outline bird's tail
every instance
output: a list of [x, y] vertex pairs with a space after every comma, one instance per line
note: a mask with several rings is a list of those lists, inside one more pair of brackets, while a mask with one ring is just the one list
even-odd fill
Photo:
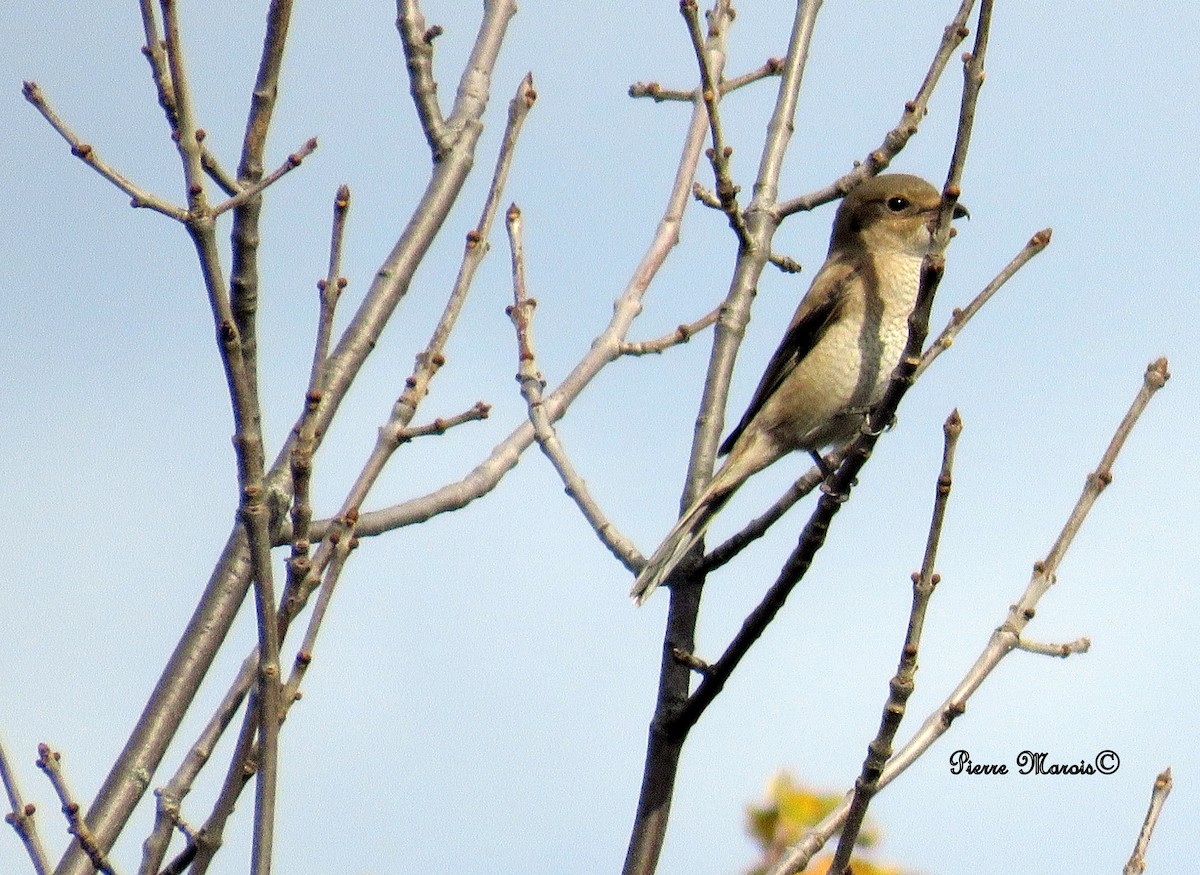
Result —
[[637, 605], [641, 605], [668, 576], [682, 559], [703, 536], [714, 516], [732, 495], [733, 489], [713, 489], [720, 486], [719, 477], [714, 479], [701, 495], [681, 517], [643, 567], [631, 590], [630, 595]]

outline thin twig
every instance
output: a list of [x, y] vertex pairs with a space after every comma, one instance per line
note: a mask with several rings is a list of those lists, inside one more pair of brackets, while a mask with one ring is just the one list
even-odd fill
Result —
[[708, 45], [700, 27], [697, 0], [680, 0], [680, 10], [686, 23], [699, 68], [701, 80], [700, 97], [708, 114], [712, 146], [706, 153], [711, 163], [716, 181], [716, 194], [720, 204], [739, 240], [739, 248], [744, 250], [751, 246], [751, 241], [741, 209], [737, 202], [737, 195], [740, 189], [733, 183], [729, 159], [732, 155], [732, 147], [726, 146], [718, 108], [721, 92], [718, 82], [720, 77], [714, 74], [709, 62], [709, 57], [712, 47]]
[[[432, 169], [428, 186], [391, 253], [384, 260], [358, 309], [331, 356], [325, 393], [316, 417], [318, 435], [323, 436], [390, 317], [409, 288], [414, 273], [458, 197], [472, 164], [482, 128], [480, 121], [490, 94], [490, 77], [516, 6], [513, 0], [486, 0], [476, 39], [457, 90], [451, 124], [461, 131], [450, 154]], [[147, 788], [146, 776], [155, 772], [236, 617], [252, 579], [247, 536], [240, 523], [233, 529], [185, 631], [177, 643], [139, 719], [96, 796], [89, 812], [91, 826], [104, 847], [112, 844]], [[269, 496], [287, 496], [291, 438], [281, 449], [264, 481]], [[85, 875], [87, 860], [77, 855], [61, 867], [60, 875]]]
[[[1018, 646], [1024, 628], [1034, 616], [1040, 600], [1054, 583], [1058, 565], [1104, 485], [1111, 480], [1111, 468], [1131, 430], [1152, 397], [1169, 377], [1166, 360], [1160, 358], [1148, 367], [1140, 390], [1117, 428], [1094, 473], [1088, 477], [1082, 494], [1045, 559], [1036, 563], [1030, 580], [1020, 599], [1010, 607], [1005, 619], [993, 633], [981, 654], [949, 696], [929, 715], [919, 729], [889, 761], [879, 779], [880, 790], [889, 784], [930, 748], [950, 727], [953, 721], [965, 711], [970, 698], [1003, 659]], [[767, 875], [791, 875], [802, 870], [815, 853], [842, 827], [849, 805], [848, 797], [784, 853]]]
[[947, 325], [938, 336], [926, 349], [914, 375], [914, 379], [918, 378], [938, 356], [952, 345], [957, 336], [971, 319], [1011, 277], [1035, 256], [1045, 249], [1050, 242], [1052, 231], [1047, 228], [1034, 234], [1025, 246], [965, 308], [955, 308]]
[[138, 0], [143, 26], [145, 41], [142, 51], [149, 64], [159, 103], [165, 114], [171, 131], [177, 131], [178, 124], [173, 87], [167, 62], [163, 43], [159, 34], [157, 17], [154, 9], [153, 0]]
[[649, 354], [659, 354], [674, 346], [688, 342], [695, 334], [714, 324], [720, 314], [720, 307], [717, 307], [701, 318], [691, 323], [679, 325], [675, 330], [664, 336], [656, 339], [644, 341], [626, 341], [621, 344], [620, 351], [622, 355], [637, 356]]
[[[161, 875], [179, 875], [191, 865], [191, 875], [204, 875], [223, 840], [224, 825], [233, 812], [238, 798], [244, 787], [254, 775], [258, 766], [254, 759], [256, 729], [260, 723], [258, 694], [254, 692], [250, 697], [224, 780], [210, 815], [185, 848], [163, 871]], [[257, 662], [251, 663], [251, 678]]]
[[1145, 854], [1159, 816], [1173, 785], [1171, 771], [1169, 767], [1156, 777], [1148, 810], [1135, 845], [1134, 851], [1123, 869], [1123, 875], [1141, 875], [1145, 869]]
[[[231, 238], [232, 254], [229, 276], [230, 306], [238, 333], [242, 365], [248, 377], [245, 387], [247, 410], [259, 411], [257, 320], [259, 297], [258, 247], [261, 236], [260, 221], [262, 205], [261, 190], [258, 185], [264, 173], [264, 158], [268, 134], [278, 95], [278, 86], [292, 10], [292, 0], [269, 0], [258, 70], [250, 96], [250, 103], [237, 170], [237, 191], [259, 189], [241, 201], [234, 210]], [[201, 167], [205, 166], [203, 150], [200, 155]]]
[[[989, 37], [993, 0], [981, 0], [976, 28], [975, 40], [972, 51], [962, 56], [964, 79], [956, 138], [947, 179], [947, 188], [960, 186], [973, 128], [975, 111], [979, 94], [985, 79], [985, 67], [986, 53]], [[943, 195], [943, 217], [947, 230], [950, 222], [945, 213], [953, 208], [946, 195], [957, 196], [945, 189]]]
[[[706, 574], [727, 563], [751, 543], [759, 538], [796, 503], [823, 482], [827, 474], [814, 465], [791, 485], [785, 493], [762, 514], [705, 556], [702, 566]], [[837, 469], [844, 457], [842, 449], [823, 456], [827, 470]]]
[[434, 162], [438, 162], [453, 144], [454, 132], [445, 122], [437, 97], [437, 83], [432, 73], [433, 40], [444, 31], [438, 24], [428, 29], [417, 0], [398, 0], [396, 25], [399, 32], [409, 75], [410, 91], [419, 120], [431, 150]]
[[339, 539], [324, 572], [324, 578], [306, 630], [294, 660], [292, 671], [283, 689], [282, 701], [285, 712], [300, 697], [299, 688], [312, 662], [317, 636], [324, 619], [335, 588], [350, 552], [358, 545], [352, 529], [339, 534]]
[[1090, 650], [1091, 642], [1088, 637], [1081, 637], [1072, 641], [1056, 644], [1050, 643], [1036, 642], [1022, 636], [1017, 639], [1016, 649], [1035, 654], [1065, 658], [1071, 655], [1085, 653]]
[[491, 406], [482, 401], [478, 401], [468, 409], [458, 414], [444, 418], [439, 417], [428, 423], [422, 425], [405, 427], [399, 431], [399, 439], [402, 444], [419, 437], [430, 436], [439, 436], [459, 425], [488, 418]]
[[115, 875], [115, 871], [102, 848], [98, 845], [79, 804], [70, 790], [61, 768], [61, 755], [44, 743], [39, 743], [37, 765], [46, 774], [62, 805], [62, 810], [68, 822], [68, 832], [74, 836], [79, 846], [90, 861], [93, 868], [107, 875]]
[[241, 186], [235, 175], [226, 170], [221, 164], [219, 160], [203, 142], [201, 148], [201, 159], [202, 167], [208, 175], [227, 196], [232, 197], [239, 193]]
[[894, 739], [904, 715], [907, 701], [914, 689], [920, 640], [929, 601], [940, 578], [933, 571], [947, 504], [952, 484], [953, 464], [957, 442], [962, 430], [961, 418], [955, 409], [944, 423], [944, 448], [941, 469], [937, 478], [934, 506], [924, 557], [920, 571], [913, 575], [913, 595], [907, 630], [897, 671], [889, 684], [889, 693], [876, 737], [870, 744], [859, 776], [855, 783], [851, 800], [835, 854], [827, 871], [833, 875], [850, 875], [850, 859], [860, 834], [869, 804], [879, 790], [879, 779], [892, 753]]
[[342, 184], [335, 194], [329, 258], [327, 274], [323, 282], [318, 284], [320, 303], [317, 338], [314, 347], [313, 361], [310, 370], [309, 390], [319, 392], [324, 384], [324, 365], [327, 361], [334, 313], [342, 292], [348, 283], [341, 273], [341, 264], [345, 231], [351, 199], [351, 193], [348, 185]]
[[966, 24], [975, 0], [963, 0], [956, 14], [943, 31], [943, 36], [926, 75], [914, 98], [906, 103], [898, 124], [886, 134], [880, 146], [873, 150], [851, 171], [823, 188], [803, 196], [780, 202], [775, 208], [779, 220], [797, 212], [808, 211], [843, 196], [865, 178], [875, 175], [885, 169], [918, 130], [922, 120], [928, 112], [928, 102], [952, 54], [969, 33]]
[[[794, 130], [794, 120], [816, 18], [822, 0], [801, 0], [794, 15], [774, 107], [765, 130], [764, 143], [750, 202], [743, 216], [750, 246], [740, 245], [726, 300], [717, 322], [680, 502], [681, 510], [690, 505], [711, 478], [736, 358], [749, 319], [751, 302], [772, 246], [772, 239], [778, 224], [771, 213], [778, 195], [781, 166]], [[676, 649], [694, 654], [696, 629], [702, 593], [703, 576], [687, 576], [670, 589], [654, 714], [651, 721], [639, 798], [622, 875], [650, 875], [654, 872], [665, 838], [682, 749], [691, 726], [677, 719], [691, 688], [692, 674], [688, 666], [672, 656]], [[709, 15], [709, 32], [701, 67], [710, 82], [719, 80], [727, 45], [726, 35], [733, 16], [728, 4], [719, 1]], [[705, 103], [714, 103], [717, 95], [706, 88]], [[700, 686], [707, 684], [712, 675], [705, 675]], [[714, 159], [719, 150], [714, 142]]]
[[264, 190], [301, 164], [305, 158], [315, 150], [318, 144], [317, 138], [313, 137], [308, 140], [295, 152], [289, 154], [284, 162], [275, 170], [241, 189], [238, 193], [212, 208], [212, 214], [214, 218], [227, 211], [241, 206], [251, 199], [259, 195]]
[[543, 396], [545, 382], [537, 368], [532, 335], [532, 317], [537, 301], [528, 296], [526, 286], [521, 212], [514, 203], [506, 213], [506, 223], [510, 242], [514, 293], [514, 303], [507, 310], [516, 331], [519, 365], [517, 378], [539, 446], [550, 461], [563, 483], [567, 494], [576, 504], [605, 547], [631, 572], [643, 558], [631, 540], [622, 534], [605, 514], [570, 460], [544, 407]]
[[31, 103], [70, 146], [71, 154], [77, 157], [131, 198], [130, 205], [136, 208], [148, 208], [182, 222], [187, 216], [186, 210], [155, 195], [138, 186], [101, 159], [93, 147], [79, 138], [65, 123], [50, 106], [39, 85], [32, 81], [24, 81], [23, 94], [26, 100]]
[[770, 58], [760, 67], [743, 74], [723, 80], [719, 86], [722, 95], [726, 95], [745, 86], [761, 80], [775, 76], [779, 76], [783, 68], [783, 60], [779, 58]]
[[[694, 102], [698, 95], [697, 89], [684, 90], [664, 88], [658, 82], [638, 83], [629, 86], [628, 93], [631, 98], [649, 98], [657, 102]], [[782, 59], [771, 58], [760, 67], [741, 75], [721, 81], [718, 86], [719, 93], [723, 96], [748, 85], [766, 78], [779, 75], [783, 65]]]
[[298, 545], [309, 540], [308, 526], [311, 519], [311, 508], [308, 497], [308, 488], [316, 442], [315, 415], [321, 400], [325, 378], [325, 369], [336, 306], [348, 281], [340, 272], [345, 229], [350, 203], [350, 188], [343, 183], [335, 193], [329, 260], [326, 277], [318, 282], [319, 301], [318, 324], [303, 413], [295, 431], [296, 437], [291, 456], [291, 467], [293, 491], [292, 514], [293, 561], [300, 554], [306, 555], [306, 550], [298, 549]]
[[11, 825], [25, 847], [36, 875], [46, 875], [50, 870], [49, 861], [34, 820], [36, 805], [24, 802], [19, 787], [18, 777], [10, 761], [2, 738], [0, 738], [0, 781], [4, 786], [11, 810], [5, 817], [5, 821]]
[[[269, 875], [273, 853], [277, 777], [281, 679], [277, 611], [270, 553], [271, 541], [264, 475], [265, 461], [253, 353], [247, 355], [243, 335], [253, 343], [252, 326], [254, 307], [243, 299], [236, 314], [220, 266], [215, 237], [215, 225], [202, 182], [203, 172], [175, 0], [161, 0], [167, 59], [174, 88], [179, 123], [177, 140], [189, 202], [187, 228], [195, 243], [218, 334], [235, 423], [234, 447], [237, 460], [239, 495], [238, 517], [246, 529], [259, 640], [257, 681], [259, 757], [256, 785], [251, 875]], [[252, 184], [258, 177], [251, 166], [266, 130], [248, 130], [240, 176]], [[277, 0], [271, 10], [290, 7], [287, 0]], [[266, 125], [270, 111], [256, 124]], [[260, 106], [265, 95], [256, 95], [256, 106]], [[265, 101], [273, 106], [273, 93]]]
[[773, 252], [769, 256], [769, 262], [783, 273], [790, 274], [795, 274], [802, 271], [802, 265], [790, 257]]
[[[350, 202], [350, 188], [343, 183], [335, 194], [329, 259], [326, 277], [318, 282], [320, 302], [314, 351], [301, 419], [294, 431], [295, 437], [290, 456], [290, 467], [292, 484], [291, 521], [291, 551], [288, 561], [284, 600], [286, 606], [287, 594], [298, 591], [311, 570], [309, 525], [312, 517], [310, 489], [314, 455], [317, 441], [315, 420], [322, 396], [329, 345], [336, 305], [348, 281], [340, 273], [344, 235]], [[285, 709], [289, 701], [285, 693], [280, 701]], [[280, 623], [281, 641], [286, 629], [286, 623]]]
[[[164, 44], [159, 35], [157, 19], [152, 0], [139, 0], [146, 43], [141, 49], [150, 67], [159, 103], [165, 114], [172, 136], [176, 135], [178, 130], [178, 119], [173, 88], [167, 63]], [[236, 177], [224, 170], [216, 156], [201, 142], [201, 158], [202, 166], [212, 180], [229, 196], [235, 196], [240, 188]]]
[[664, 88], [657, 82], [651, 82], [639, 82], [631, 84], [628, 89], [628, 95], [632, 98], [649, 98], [657, 102], [694, 102], [696, 95], [696, 89], [689, 90]]
[[[154, 875], [160, 871], [174, 829], [181, 824], [181, 805], [199, 773], [208, 762], [217, 744], [253, 686], [258, 659], [256, 650], [244, 661], [236, 682], [226, 694], [171, 779], [154, 793], [157, 798], [154, 828], [143, 844], [143, 856], [138, 875]], [[188, 862], [195, 853], [195, 844], [204, 840], [203, 829], [189, 833], [188, 842], [191, 849]]]

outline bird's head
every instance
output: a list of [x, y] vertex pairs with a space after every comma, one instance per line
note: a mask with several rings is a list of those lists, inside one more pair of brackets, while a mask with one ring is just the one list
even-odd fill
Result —
[[[920, 177], [906, 174], [884, 174], [866, 180], [845, 196], [837, 211], [830, 246], [830, 254], [862, 247], [872, 252], [900, 254], [922, 258], [929, 250], [941, 202], [941, 195], [935, 187]], [[970, 215], [964, 206], [955, 204], [953, 218]]]

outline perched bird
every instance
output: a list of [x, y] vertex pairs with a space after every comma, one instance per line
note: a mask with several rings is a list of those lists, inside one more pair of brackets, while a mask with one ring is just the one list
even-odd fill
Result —
[[[880, 400], [907, 340], [907, 322], [918, 292], [922, 260], [929, 251], [941, 201], [939, 191], [920, 177], [903, 174], [885, 174], [866, 180], [845, 196], [836, 213], [827, 258], [799, 305], [742, 418], [718, 450], [728, 459], [646, 562], [630, 594], [641, 605], [702, 536], [714, 516], [749, 477], [793, 451], [819, 452], [822, 448], [848, 440], [856, 434], [870, 408]], [[966, 208], [955, 206], [954, 218], [967, 215]]]

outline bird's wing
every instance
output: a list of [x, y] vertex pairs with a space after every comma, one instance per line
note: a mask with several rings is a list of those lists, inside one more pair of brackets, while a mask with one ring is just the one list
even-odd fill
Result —
[[799, 305], [783, 338], [768, 364], [757, 388], [741, 420], [719, 448], [719, 456], [728, 454], [739, 437], [761, 408], [797, 365], [812, 349], [822, 337], [830, 324], [836, 321], [845, 298], [844, 293], [847, 283], [857, 271], [852, 263], [845, 261], [832, 261], [825, 264]]

